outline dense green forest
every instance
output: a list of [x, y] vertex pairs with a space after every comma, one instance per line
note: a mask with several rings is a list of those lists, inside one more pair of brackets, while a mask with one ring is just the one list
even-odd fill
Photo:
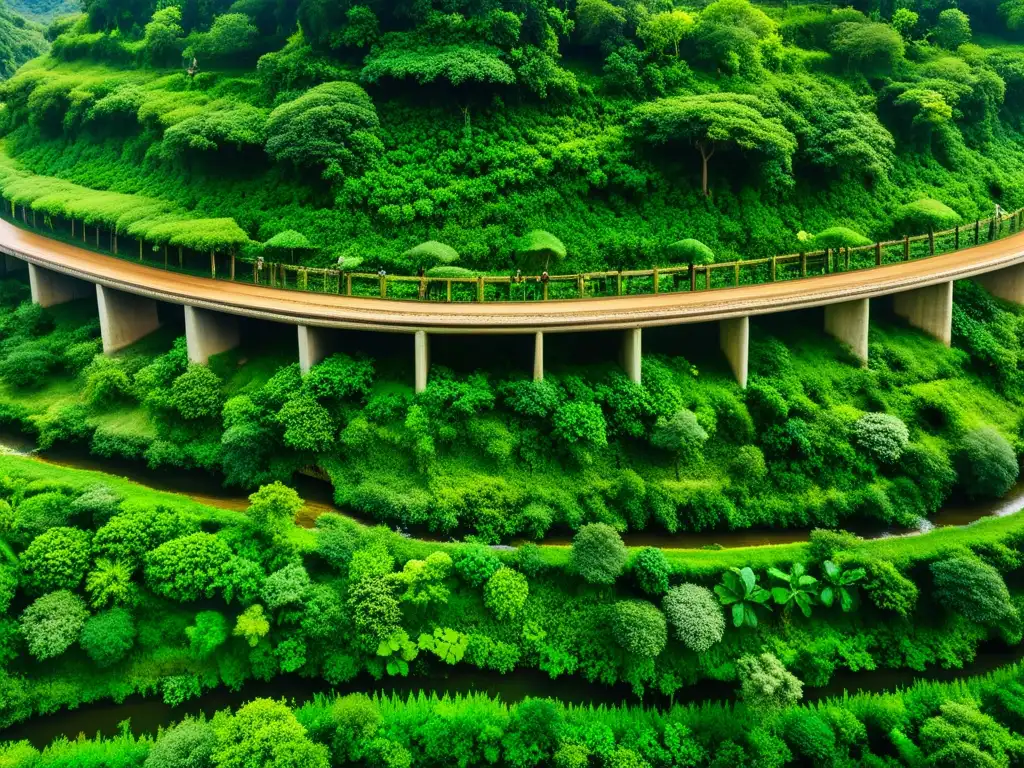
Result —
[[0, 80], [9, 78], [23, 64], [47, 51], [49, 46], [44, 36], [44, 27], [27, 20], [4, 4], [0, 4]]
[[[798, 236], [842, 225], [874, 239], [924, 226], [900, 206], [922, 198], [938, 199], [966, 221], [1024, 203], [1019, 180], [1024, 162], [1017, 109], [1024, 101], [1024, 50], [1015, 42], [1024, 14], [1019, 2], [858, 2], [851, 8], [797, 4], [754, 6], [744, 0], [722, 0], [703, 7], [676, 7], [666, 0], [369, 3], [254, 0], [173, 5], [158, 9], [146, 1], [96, 0], [85, 4], [85, 14], [52, 25], [53, 51], [3, 86], [4, 151], [26, 171], [129, 194], [198, 218], [234, 218], [254, 247], [290, 229], [312, 243], [299, 257], [323, 265], [347, 256], [400, 272], [430, 265], [438, 250], [408, 250], [424, 240], [454, 247], [462, 267], [502, 271], [526, 266], [524, 235], [548, 231], [566, 245], [565, 270], [643, 266], [674, 261], [670, 245], [688, 237], [703, 241], [721, 259], [788, 253], [800, 247]], [[158, 228], [168, 214], [152, 210], [141, 231]]]
[[78, 0], [7, 0], [8, 6], [18, 14], [28, 19], [42, 23], [47, 24], [57, 17], [69, 15], [80, 12], [83, 4]]

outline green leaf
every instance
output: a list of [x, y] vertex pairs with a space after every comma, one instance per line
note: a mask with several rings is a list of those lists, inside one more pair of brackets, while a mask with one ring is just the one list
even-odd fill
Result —
[[819, 596], [821, 603], [827, 607], [831, 607], [834, 597], [833, 587], [825, 587], [821, 592]]
[[789, 600], [792, 594], [788, 590], [782, 587], [776, 587], [771, 590], [771, 594], [776, 603], [782, 605], [786, 604]]
[[732, 608], [732, 617], [734, 626], [738, 628], [742, 626], [745, 621], [745, 614], [750, 614], [754, 611], [745, 611], [743, 603], [736, 602]]
[[385, 640], [380, 642], [378, 648], [376, 652], [378, 656], [384, 657], [391, 656], [392, 650], [388, 641]]
[[849, 590], [841, 589], [840, 592], [840, 605], [843, 612], [849, 612], [853, 610], [855, 606], [855, 599], [853, 594], [851, 594]]
[[751, 568], [746, 567], [741, 570], [740, 575], [745, 588], [744, 592], [748, 594], [753, 591], [756, 585], [756, 577]]
[[790, 574], [788, 574], [775, 567], [768, 567], [768, 574], [775, 578], [788, 583], [791, 579]]
[[835, 563], [830, 560], [826, 560], [823, 564], [823, 568], [826, 575], [830, 581], [834, 581], [840, 572], [840, 568]]

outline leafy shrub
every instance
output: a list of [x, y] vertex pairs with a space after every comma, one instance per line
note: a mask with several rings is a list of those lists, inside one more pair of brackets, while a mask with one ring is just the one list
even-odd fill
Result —
[[1016, 456], [1011, 445], [998, 431], [990, 427], [983, 427], [971, 431], [963, 437], [955, 462], [959, 485], [969, 498], [1000, 497], [1005, 495], [1016, 481], [1019, 473], [1019, 467]]
[[162, 732], [161, 737], [151, 747], [144, 764], [144, 768], [209, 768], [213, 765], [212, 756], [216, 743], [216, 735], [211, 725], [204, 720], [188, 717], [177, 724]]
[[893, 464], [899, 460], [909, 443], [909, 431], [905, 423], [894, 415], [883, 413], [866, 413], [855, 422], [853, 429], [853, 437], [862, 448], [882, 463]]
[[956, 556], [931, 564], [931, 570], [935, 586], [935, 597], [941, 604], [973, 621], [984, 624], [994, 624], [1016, 618], [1017, 613], [1003, 578], [995, 568], [974, 557]]
[[485, 604], [499, 620], [509, 620], [518, 616], [521, 612], [527, 599], [529, 592], [528, 582], [525, 576], [512, 568], [500, 567], [487, 581], [484, 593]]
[[36, 537], [19, 558], [24, 574], [23, 581], [26, 588], [38, 594], [60, 590], [74, 590], [80, 585], [88, 568], [91, 557], [90, 535], [86, 532], [75, 528], [60, 527], [50, 529]]
[[588, 582], [595, 584], [613, 584], [623, 570], [628, 560], [628, 552], [619, 534], [606, 523], [592, 523], [582, 527], [574, 538], [570, 556], [570, 568]]
[[645, 547], [637, 552], [632, 558], [629, 569], [640, 588], [649, 595], [658, 595], [663, 594], [668, 590], [670, 566], [662, 550], [655, 547]]
[[802, 683], [784, 667], [777, 657], [770, 653], [763, 653], [758, 656], [746, 655], [737, 660], [736, 664], [740, 682], [742, 698], [751, 708], [765, 710], [778, 710], [793, 705], [802, 698]]
[[904, 576], [891, 562], [879, 559], [866, 561], [867, 579], [864, 584], [865, 591], [873, 604], [880, 609], [892, 611], [904, 617], [909, 616], [916, 604], [918, 596], [918, 589], [914, 582]]
[[85, 622], [80, 639], [80, 644], [92, 661], [100, 667], [109, 667], [124, 658], [134, 645], [136, 630], [131, 614], [123, 608], [114, 608], [91, 617]]
[[667, 640], [667, 630], [665, 617], [657, 607], [645, 601], [635, 600], [618, 601], [611, 609], [610, 627], [614, 637], [626, 652], [632, 655], [648, 658], [656, 657], [663, 651]]
[[0, 361], [0, 377], [17, 387], [24, 388], [37, 388], [41, 386], [48, 375], [57, 365], [59, 359], [46, 348], [35, 342], [27, 342], [18, 346]]
[[502, 566], [500, 559], [496, 556], [491, 548], [481, 544], [473, 543], [457, 548], [453, 555], [454, 570], [469, 585], [475, 587], [482, 587]]
[[89, 614], [81, 598], [66, 590], [62, 590], [45, 595], [35, 600], [22, 614], [20, 620], [20, 629], [30, 652], [40, 662], [60, 655], [78, 640]]
[[697, 653], [705, 653], [724, 637], [725, 621], [721, 605], [709, 589], [693, 584], [684, 584], [669, 590], [663, 600], [662, 606], [669, 623], [673, 628], [675, 636], [688, 648]]
[[208, 367], [197, 363], [191, 363], [186, 372], [175, 379], [171, 391], [171, 404], [187, 421], [214, 417], [220, 415], [223, 400], [221, 379]]
[[147, 554], [145, 566], [146, 581], [150, 589], [160, 595], [179, 602], [190, 602], [205, 597], [212, 597], [231, 558], [231, 551], [221, 539], [208, 533], [197, 533], [168, 541]]

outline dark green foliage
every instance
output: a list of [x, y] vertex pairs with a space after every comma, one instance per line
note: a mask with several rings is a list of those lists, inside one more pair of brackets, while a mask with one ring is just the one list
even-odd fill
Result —
[[645, 601], [632, 600], [617, 602], [611, 609], [610, 628], [618, 642], [627, 653], [643, 658], [652, 658], [658, 656], [664, 650], [667, 639], [667, 627], [664, 614], [653, 605]]
[[74, 590], [81, 584], [91, 558], [91, 538], [88, 532], [73, 528], [53, 528], [35, 537], [19, 558], [24, 575], [23, 583], [26, 588], [38, 594], [60, 590]]
[[668, 590], [670, 566], [664, 554], [660, 549], [653, 547], [646, 547], [637, 551], [630, 560], [629, 569], [638, 586], [649, 595], [655, 596], [663, 594]]
[[490, 548], [481, 544], [470, 544], [458, 549], [453, 555], [454, 571], [469, 585], [473, 587], [482, 587], [502, 566], [501, 562]]
[[956, 458], [957, 484], [971, 498], [979, 498], [988, 496], [999, 497], [1004, 495], [1016, 482], [1019, 472], [1018, 461], [1011, 445], [998, 431], [990, 427], [981, 427], [966, 434], [961, 441], [961, 446]]
[[114, 608], [91, 617], [86, 621], [81, 633], [80, 644], [91, 660], [101, 667], [108, 667], [123, 659], [133, 646], [136, 635], [136, 628], [131, 614], [123, 608]]
[[601, 523], [593, 523], [582, 527], [573, 539], [570, 561], [572, 569], [584, 579], [592, 584], [613, 584], [625, 567], [628, 557], [627, 551], [618, 533], [608, 525]]
[[144, 768], [210, 768], [212, 764], [212, 755], [216, 742], [216, 736], [211, 726], [206, 721], [188, 718], [163, 732], [161, 737], [151, 748], [144, 764]]
[[38, 598], [20, 616], [20, 630], [30, 653], [38, 660], [43, 661], [60, 655], [78, 640], [87, 619], [88, 613], [81, 598], [65, 590], [51, 593]]
[[206, 533], [197, 533], [170, 540], [153, 550], [146, 556], [145, 571], [147, 583], [154, 592], [170, 599], [183, 602], [194, 601], [203, 597], [212, 597], [227, 567], [232, 552], [221, 539]]
[[931, 570], [934, 581], [936, 599], [944, 606], [978, 623], [995, 625], [1007, 623], [1011, 625], [1018, 621], [1017, 611], [1011, 601], [1009, 592], [1001, 575], [995, 568], [973, 557], [957, 556], [931, 564]]

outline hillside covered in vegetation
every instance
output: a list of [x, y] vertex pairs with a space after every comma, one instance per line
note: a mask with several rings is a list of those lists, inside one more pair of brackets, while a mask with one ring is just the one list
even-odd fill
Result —
[[800, 249], [799, 235], [842, 225], [872, 239], [928, 228], [903, 205], [925, 198], [939, 200], [966, 221], [1023, 204], [1020, 108], [1024, 103], [1024, 49], [1014, 42], [1024, 18], [1020, 2], [858, 1], [853, 8], [722, 0], [694, 7], [658, 0], [373, 3], [252, 0], [173, 5], [107, 0], [86, 3], [86, 14], [53, 25], [53, 53], [23, 69], [2, 91], [4, 152], [26, 171], [158, 201], [195, 217], [233, 217], [255, 245], [291, 229], [313, 244], [296, 256], [323, 266], [346, 256], [410, 273], [437, 255], [408, 249], [427, 240], [454, 247], [463, 267], [501, 271], [524, 267], [523, 235], [540, 229], [566, 244], [566, 270], [649, 266], [678, 260], [667, 246], [689, 237], [707, 244], [719, 259], [770, 255]]
[[49, 45], [44, 36], [44, 30], [42, 26], [27, 20], [21, 15], [4, 4], [0, 4], [0, 80], [9, 78], [24, 63], [48, 51]]

